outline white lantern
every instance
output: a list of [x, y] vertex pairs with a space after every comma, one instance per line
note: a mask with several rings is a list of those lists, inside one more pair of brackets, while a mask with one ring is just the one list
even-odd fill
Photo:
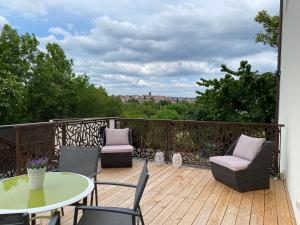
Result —
[[180, 153], [175, 153], [173, 156], [172, 162], [174, 167], [179, 168], [182, 166], [182, 157]]
[[156, 152], [155, 157], [155, 161], [157, 165], [163, 165], [164, 163], [164, 157], [163, 152]]

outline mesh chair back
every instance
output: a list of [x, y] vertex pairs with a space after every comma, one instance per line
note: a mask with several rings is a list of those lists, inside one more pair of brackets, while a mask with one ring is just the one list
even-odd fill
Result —
[[27, 214], [17, 213], [19, 214], [0, 214], [0, 224], [9, 225], [29, 225], [29, 215]]
[[58, 168], [60, 172], [68, 172], [77, 173], [85, 176], [89, 176], [97, 171], [98, 162], [99, 150], [97, 147], [84, 147], [66, 146], [62, 146], [61, 149]]
[[140, 175], [136, 190], [135, 195], [133, 209], [136, 210], [138, 209], [139, 205], [141, 199], [145, 188], [149, 177], [148, 169], [147, 166], [148, 160], [146, 160], [143, 167], [142, 171]]

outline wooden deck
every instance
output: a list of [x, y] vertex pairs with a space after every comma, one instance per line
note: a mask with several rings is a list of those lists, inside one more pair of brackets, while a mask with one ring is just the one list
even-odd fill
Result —
[[[158, 166], [151, 162], [149, 164], [150, 177], [141, 202], [141, 206], [146, 224], [155, 225], [165, 224], [172, 225], [178, 224], [182, 225], [197, 224], [248, 225], [262, 224], [269, 225], [297, 225], [295, 224], [284, 182], [279, 180], [271, 180], [271, 189], [244, 193], [239, 193], [228, 187], [214, 180], [210, 170], [188, 167], [184, 167], [177, 169], [170, 165]], [[134, 190], [127, 188], [103, 186], [98, 188], [100, 205], [109, 206], [131, 207], [133, 202]], [[104, 169], [99, 176], [98, 180], [106, 180], [131, 183], [136, 183], [143, 163], [141, 160], [134, 160], [134, 164], [133, 168], [127, 169]], [[62, 218], [63, 225], [71, 225], [73, 218], [73, 207], [65, 207], [65, 214]]]

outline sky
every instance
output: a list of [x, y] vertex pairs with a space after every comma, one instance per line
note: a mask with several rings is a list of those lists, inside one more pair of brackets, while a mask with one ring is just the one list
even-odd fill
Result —
[[255, 23], [254, 18], [259, 10], [265, 9], [272, 14], [277, 14], [279, 9], [279, 0], [152, 0], [34, 0], [0, 0], [0, 30], [4, 23], [10, 24], [20, 33], [34, 33], [40, 41], [40, 48], [44, 50], [47, 43], [58, 43], [65, 51], [67, 56], [74, 60], [74, 72], [78, 74], [87, 74], [90, 78], [91, 83], [103, 86], [110, 95], [118, 95], [145, 94], [151, 91], [153, 95], [163, 95], [181, 97], [196, 97], [195, 91], [200, 89], [195, 82], [201, 79], [221, 78], [220, 65], [225, 64], [234, 69], [238, 68], [240, 60], [248, 60], [252, 65], [254, 70], [261, 72], [276, 71], [277, 55], [274, 49], [255, 42], [255, 34], [262, 30], [261, 26]]

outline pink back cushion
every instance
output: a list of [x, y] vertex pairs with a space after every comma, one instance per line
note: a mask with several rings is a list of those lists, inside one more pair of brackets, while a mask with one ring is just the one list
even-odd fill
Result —
[[244, 135], [241, 135], [233, 152], [233, 156], [239, 157], [247, 160], [252, 161], [256, 156], [259, 152], [261, 148], [265, 141], [265, 138], [255, 138]]
[[106, 128], [105, 130], [106, 134], [106, 145], [129, 145], [129, 128], [121, 129], [110, 129]]

